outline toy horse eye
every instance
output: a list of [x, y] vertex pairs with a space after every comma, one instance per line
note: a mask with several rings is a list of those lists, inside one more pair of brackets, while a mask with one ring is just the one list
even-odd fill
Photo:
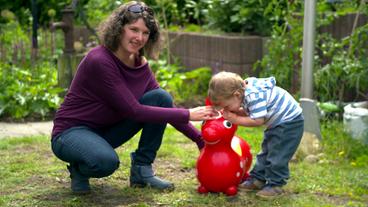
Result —
[[230, 128], [232, 127], [232, 123], [230, 121], [226, 120], [223, 122], [224, 127], [229, 129]]

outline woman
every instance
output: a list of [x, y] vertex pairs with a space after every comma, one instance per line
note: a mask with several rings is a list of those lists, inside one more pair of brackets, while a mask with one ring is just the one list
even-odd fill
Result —
[[69, 163], [68, 169], [70, 173], [72, 191], [78, 193], [85, 193], [90, 192], [89, 177], [99, 178], [111, 175], [119, 166], [119, 158], [114, 149], [122, 145], [130, 139], [138, 132], [142, 130], [138, 148], [131, 155], [130, 186], [149, 186], [159, 189], [173, 189], [173, 184], [155, 176], [152, 167], [157, 152], [160, 147], [166, 124], [168, 122], [196, 143], [199, 148], [203, 147], [200, 132], [190, 124], [189, 120], [207, 120], [216, 114], [211, 108], [201, 107], [190, 109], [173, 108], [172, 98], [167, 92], [160, 88], [150, 68], [146, 59], [143, 55], [154, 56], [160, 39], [159, 26], [151, 9], [141, 2], [131, 1], [117, 8], [99, 27], [99, 32], [102, 45], [91, 50], [81, 62], [63, 103], [56, 113], [52, 135], [52, 150], [58, 158]]

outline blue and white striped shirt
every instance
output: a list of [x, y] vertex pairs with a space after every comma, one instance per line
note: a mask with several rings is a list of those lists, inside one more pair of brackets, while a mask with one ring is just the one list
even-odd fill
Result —
[[244, 94], [243, 104], [243, 108], [249, 113], [250, 118], [254, 119], [261, 118], [265, 118], [265, 125], [269, 128], [274, 127], [282, 123], [290, 121], [301, 115], [302, 109], [299, 105], [297, 101], [285, 90], [277, 86], [276, 85], [276, 81], [274, 77], [266, 78], [257, 78], [251, 77], [246, 79], [247, 85]]

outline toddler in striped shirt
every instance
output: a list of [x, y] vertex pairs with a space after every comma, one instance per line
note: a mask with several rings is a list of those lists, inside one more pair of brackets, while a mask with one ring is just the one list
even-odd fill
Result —
[[261, 152], [257, 155], [255, 164], [250, 173], [250, 177], [239, 186], [246, 191], [258, 191], [256, 195], [263, 198], [272, 198], [277, 197], [283, 194], [282, 186], [284, 186], [290, 175], [288, 164], [300, 143], [304, 128], [304, 119], [302, 114], [302, 110], [297, 101], [285, 90], [275, 85], [276, 81], [274, 77], [266, 78], [257, 78], [251, 77], [244, 80], [237, 74], [229, 72], [220, 72], [212, 77], [209, 84], [208, 95], [214, 107], [221, 110], [225, 119], [240, 126], [250, 127], [265, 126], [264, 136], [261, 148]]

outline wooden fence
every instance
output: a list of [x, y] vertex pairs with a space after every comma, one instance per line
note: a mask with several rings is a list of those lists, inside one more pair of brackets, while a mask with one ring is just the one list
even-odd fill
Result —
[[[210, 67], [214, 73], [218, 72], [222, 70], [231, 71], [242, 75], [247, 74], [253, 76], [257, 76], [259, 71], [253, 71], [253, 65], [267, 53], [266, 42], [269, 37], [253, 36], [241, 36], [207, 35], [196, 33], [168, 32], [170, 45], [170, 54], [173, 60], [178, 60], [185, 70], [190, 70], [202, 67]], [[317, 33], [330, 33], [335, 39], [341, 39], [351, 34], [354, 27], [358, 27], [368, 23], [368, 18], [359, 14], [358, 19], [356, 13], [337, 18], [329, 25], [321, 27], [317, 29]], [[301, 68], [301, 60], [295, 60], [300, 62], [300, 67], [293, 68], [294, 72], [293, 78], [291, 86], [288, 90], [294, 93], [299, 91], [300, 84], [298, 75]], [[87, 30], [82, 28], [75, 28], [75, 37], [85, 45], [90, 38], [91, 33]], [[302, 24], [302, 18], [299, 23]], [[330, 60], [324, 60], [325, 63]]]
[[[258, 60], [260, 60], [267, 51], [265, 47], [266, 37], [254, 36], [228, 36], [206, 35], [195, 33], [174, 33], [172, 32], [168, 34], [171, 41], [170, 46], [170, 51], [173, 57], [179, 59], [182, 65], [189, 70], [205, 66], [209, 66], [215, 72], [222, 70], [232, 71], [241, 74], [247, 73], [251, 75], [257, 75], [257, 71], [253, 71], [252, 68], [253, 64]], [[349, 14], [349, 15], [337, 18], [332, 24], [317, 29], [317, 32], [322, 33], [331, 33], [334, 38], [340, 39], [351, 34], [355, 23], [357, 28], [368, 23], [368, 17], [360, 15], [356, 22], [356, 14]]]
[[178, 59], [185, 68], [189, 70], [205, 66], [211, 67], [214, 73], [223, 70], [235, 72], [241, 74], [247, 73], [249, 74], [253, 74], [252, 67], [257, 60], [260, 60], [265, 52], [264, 47], [266, 38], [258, 36], [224, 36], [204, 35], [196, 33], [174, 33], [170, 32], [169, 35], [171, 43], [170, 46], [170, 51], [173, 57]]

